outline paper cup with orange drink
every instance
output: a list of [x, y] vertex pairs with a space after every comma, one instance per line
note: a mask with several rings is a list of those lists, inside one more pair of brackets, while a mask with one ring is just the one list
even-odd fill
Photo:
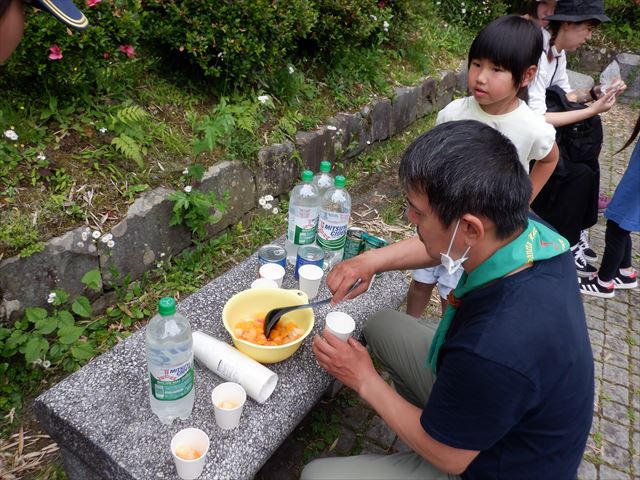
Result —
[[209, 447], [209, 436], [203, 431], [196, 428], [187, 428], [180, 431], [173, 436], [170, 446], [172, 454], [178, 475], [181, 479], [188, 480], [193, 480], [198, 478], [201, 474], [205, 464], [205, 460]]

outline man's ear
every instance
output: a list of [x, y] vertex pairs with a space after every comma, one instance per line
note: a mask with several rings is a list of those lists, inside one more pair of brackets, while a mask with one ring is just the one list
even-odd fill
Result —
[[537, 71], [537, 65], [531, 65], [531, 66], [527, 68], [522, 77], [522, 82], [521, 80], [520, 88], [525, 87], [531, 84], [535, 78]]
[[484, 225], [480, 218], [471, 214], [464, 214], [461, 219], [460, 229], [464, 236], [466, 246], [472, 247], [482, 240], [485, 237], [486, 233]]

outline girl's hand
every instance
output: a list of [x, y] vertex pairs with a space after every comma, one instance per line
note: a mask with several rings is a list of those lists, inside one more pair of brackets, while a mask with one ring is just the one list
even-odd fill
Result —
[[617, 92], [615, 88], [611, 88], [606, 94], [602, 96], [589, 107], [594, 111], [594, 115], [606, 112], [615, 104], [616, 100], [616, 94]]

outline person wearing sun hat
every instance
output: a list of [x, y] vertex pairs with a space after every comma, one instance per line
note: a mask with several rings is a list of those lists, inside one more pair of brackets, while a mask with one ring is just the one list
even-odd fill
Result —
[[70, 27], [80, 30], [87, 28], [89, 22], [85, 16], [76, 6], [71, 0], [34, 0], [30, 2], [24, 2], [21, 0], [0, 0], [0, 64], [4, 63], [11, 55], [19, 43], [22, 38], [24, 30], [24, 3], [28, 3], [39, 9], [48, 12], [60, 21]]

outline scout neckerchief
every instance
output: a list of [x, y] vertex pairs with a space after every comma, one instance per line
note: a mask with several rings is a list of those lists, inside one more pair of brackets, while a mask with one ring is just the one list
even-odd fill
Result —
[[449, 294], [449, 304], [438, 327], [430, 347], [427, 360], [434, 374], [436, 373], [439, 353], [460, 304], [466, 294], [488, 283], [501, 278], [517, 269], [534, 262], [551, 258], [566, 252], [569, 248], [567, 240], [559, 234], [534, 220], [529, 220], [527, 228], [514, 240], [497, 251], [469, 274], [463, 273], [454, 292]]

